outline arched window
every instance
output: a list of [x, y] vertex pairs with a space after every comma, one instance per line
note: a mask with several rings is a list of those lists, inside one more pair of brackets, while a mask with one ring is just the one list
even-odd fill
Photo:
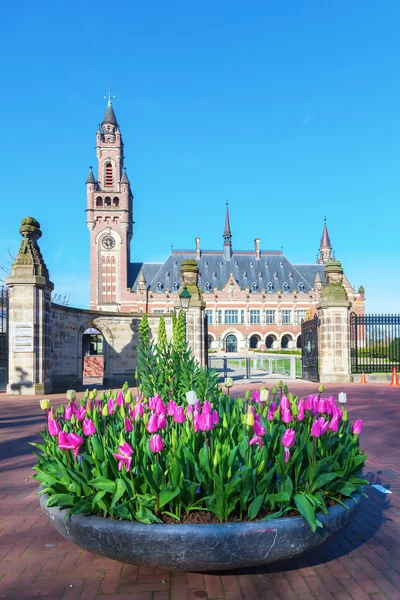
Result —
[[272, 335], [268, 335], [266, 338], [265, 343], [266, 347], [269, 348], [273, 348], [273, 345], [276, 340], [276, 337]]
[[105, 186], [112, 186], [113, 184], [113, 168], [111, 164], [112, 163], [107, 163], [105, 167]]
[[178, 289], [178, 283], [176, 282], [174, 282], [173, 286], [173, 290], [175, 293]]
[[158, 282], [157, 285], [157, 292], [161, 292], [162, 290], [162, 286], [161, 282]]
[[301, 335], [299, 335], [297, 339], [296, 347], [299, 349], [301, 349], [302, 346], [301, 341]]
[[284, 292], [288, 292], [289, 290], [289, 286], [287, 282], [284, 282], [282, 287], [283, 291]]
[[304, 290], [304, 285], [301, 281], [298, 285], [298, 288], [299, 292], [303, 292]]
[[213, 340], [211, 336], [207, 336], [207, 339], [208, 349], [211, 349]]
[[111, 199], [110, 197], [106, 197], [104, 200], [104, 205], [107, 206], [111, 206]]
[[272, 283], [270, 281], [267, 285], [267, 287], [268, 293], [272, 293], [273, 291], [273, 287], [274, 287]]
[[103, 205], [103, 201], [101, 197], [97, 197], [96, 200], [96, 206], [98, 207], [102, 207]]
[[206, 282], [205, 287], [206, 292], [209, 292], [211, 287], [211, 284], [208, 282]]
[[250, 337], [250, 349], [256, 349], [259, 341], [259, 337], [260, 336], [254, 335]]
[[237, 339], [235, 335], [231, 334], [226, 337], [226, 352], [237, 352]]
[[253, 282], [251, 288], [252, 288], [252, 292], [257, 292], [258, 288], [258, 286], [256, 282]]
[[119, 199], [118, 197], [114, 197], [113, 200], [113, 205], [114, 207], [118, 207], [119, 205]]
[[284, 335], [281, 340], [281, 348], [283, 349], [287, 349], [289, 345], [289, 341], [290, 343], [292, 340], [289, 335]]

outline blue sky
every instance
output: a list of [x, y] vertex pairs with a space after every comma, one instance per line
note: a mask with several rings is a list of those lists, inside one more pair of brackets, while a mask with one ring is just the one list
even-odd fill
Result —
[[27, 214], [40, 220], [42, 230], [41, 248], [58, 292], [71, 294], [71, 305], [87, 307], [89, 296], [89, 235], [85, 220], [85, 183], [89, 165], [95, 165], [95, 131], [105, 112], [108, 81], [112, 83], [115, 110], [125, 143], [126, 164], [135, 198], [132, 260], [163, 261], [174, 248], [194, 247], [194, 238], [200, 235], [202, 248], [222, 248], [225, 200], [229, 199], [234, 249], [253, 248], [253, 239], [260, 236], [262, 249], [281, 249], [292, 263], [314, 263], [325, 215], [336, 257], [340, 259], [352, 284], [365, 286], [368, 312], [400, 312], [399, 243], [400, 151], [400, 4], [398, 0], [306, 1], [162, 1], [32, 2], [25, 1], [4, 5], [0, 22], [0, 47], [2, 55], [1, 134], [0, 159], [2, 164], [0, 262], [5, 263], [9, 251], [16, 253], [20, 245], [19, 222]]

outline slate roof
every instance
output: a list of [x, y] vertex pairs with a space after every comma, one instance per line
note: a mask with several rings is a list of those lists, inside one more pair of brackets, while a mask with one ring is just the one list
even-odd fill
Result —
[[[310, 291], [313, 287], [316, 274], [319, 270], [323, 282], [325, 265], [321, 264], [303, 265], [293, 265], [280, 251], [261, 251], [261, 257], [257, 261], [254, 251], [234, 251], [231, 260], [224, 259], [223, 251], [202, 251], [201, 256], [197, 261], [199, 268], [199, 285], [203, 292], [212, 292], [214, 286], [220, 290], [225, 286], [231, 272], [241, 289], [248, 287], [256, 293], [262, 290], [273, 292], [279, 290], [291, 292], [295, 289], [306, 292]], [[136, 291], [139, 273], [143, 269], [148, 289], [154, 292], [164, 293], [166, 289], [172, 292], [177, 290], [180, 285], [180, 279], [179, 268], [183, 260], [196, 260], [196, 252], [191, 250], [174, 250], [164, 263], [133, 263], [129, 266], [128, 279], [128, 286]]]
[[104, 116], [103, 123], [108, 123], [112, 124], [116, 126], [118, 125], [117, 121], [112, 104], [109, 102]]

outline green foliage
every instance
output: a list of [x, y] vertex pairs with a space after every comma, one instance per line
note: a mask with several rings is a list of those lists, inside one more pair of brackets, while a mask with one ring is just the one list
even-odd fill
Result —
[[392, 361], [399, 362], [400, 360], [400, 338], [395, 338], [390, 342], [389, 349], [389, 359]]
[[142, 316], [139, 326], [139, 338], [141, 344], [146, 345], [149, 343], [150, 335], [150, 328], [148, 320], [148, 316], [145, 312]]
[[164, 317], [161, 317], [159, 323], [157, 342], [160, 348], [165, 348], [168, 342], [167, 341], [167, 337], [166, 330], [165, 321]]
[[186, 332], [185, 313], [181, 310], [177, 318], [176, 319], [175, 326], [173, 330], [173, 344], [177, 351], [179, 353], [184, 351], [186, 340]]

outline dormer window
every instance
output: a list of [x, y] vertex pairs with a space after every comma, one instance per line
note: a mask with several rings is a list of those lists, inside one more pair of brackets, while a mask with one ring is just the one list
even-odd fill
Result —
[[297, 287], [299, 288], [297, 289], [301, 292], [305, 291], [304, 290], [304, 284], [301, 282], [300, 282]]
[[161, 282], [158, 282], [157, 285], [157, 292], [161, 292], [162, 290], [162, 286]]
[[253, 282], [251, 288], [252, 288], [252, 292], [257, 292], [258, 288], [258, 286], [256, 282]]
[[206, 282], [205, 287], [206, 292], [209, 292], [211, 288], [211, 284], [208, 282]]
[[272, 283], [270, 281], [267, 285], [267, 287], [268, 293], [272, 293], [273, 291], [273, 287], [274, 287]]
[[289, 290], [289, 286], [287, 282], [284, 282], [282, 287], [283, 291], [284, 292], [288, 292]]
[[173, 290], [175, 293], [178, 289], [178, 285], [177, 282], [174, 282], [173, 286]]
[[113, 184], [113, 168], [111, 163], [107, 163], [105, 169], [105, 186], [112, 186]]

